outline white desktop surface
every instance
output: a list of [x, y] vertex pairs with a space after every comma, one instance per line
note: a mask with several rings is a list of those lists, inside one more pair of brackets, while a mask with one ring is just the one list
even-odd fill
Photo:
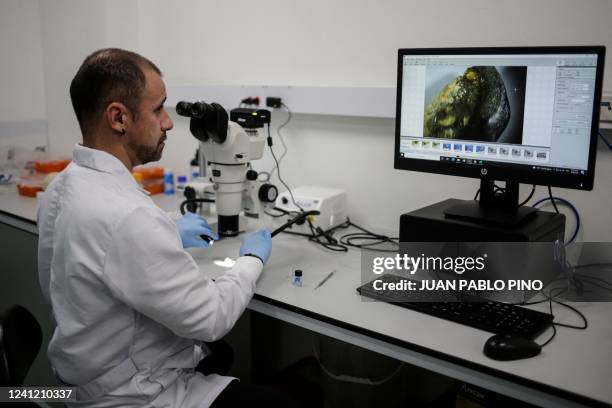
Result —
[[[251, 309], [306, 328], [389, 356], [446, 375], [542, 406], [573, 406], [612, 405], [612, 303], [581, 303], [576, 305], [588, 318], [589, 328], [582, 331], [559, 327], [555, 338], [537, 357], [510, 362], [501, 362], [489, 359], [482, 352], [483, 346], [490, 333], [385, 303], [362, 300], [355, 290], [361, 283], [361, 252], [352, 249], [347, 253], [330, 252], [298, 236], [281, 234], [274, 238], [272, 255], [258, 282], [255, 297], [249, 305]], [[35, 232], [37, 201], [3, 190], [0, 194], [0, 222]], [[212, 264], [215, 260], [238, 256], [240, 237], [215, 242], [212, 248], [188, 250], [204, 272], [214, 278], [223, 273], [223, 268]], [[580, 319], [572, 312], [558, 305], [553, 307], [556, 321], [580, 325]], [[164, 209], [169, 211], [178, 209], [178, 197], [158, 195], [152, 198]], [[294, 269], [303, 269], [302, 288], [292, 284]], [[314, 289], [333, 269], [337, 272], [320, 288]], [[536, 339], [540, 344], [552, 334], [549, 330]], [[540, 304], [532, 308], [547, 311], [548, 304]]]
[[[612, 303], [580, 303], [579, 308], [588, 317], [589, 329], [582, 331], [559, 327], [555, 339], [534, 358], [508, 362], [495, 361], [486, 357], [482, 352], [485, 341], [493, 334], [389, 304], [362, 299], [355, 290], [361, 283], [361, 255], [356, 249], [340, 255], [323, 249], [301, 237], [283, 234], [274, 238], [272, 255], [257, 284], [256, 297], [251, 303], [251, 308], [294, 323], [293, 314], [304, 314], [316, 321], [319, 315], [323, 324], [334, 326], [329, 319], [335, 320], [340, 332], [348, 332], [348, 338], [341, 339], [444, 374], [508, 394], [508, 384], [498, 378], [512, 382], [512, 376], [519, 383], [533, 382], [612, 404]], [[238, 239], [215, 243], [211, 250], [196, 250], [191, 252], [204, 271], [215, 277], [224, 270], [212, 264], [213, 260], [236, 255], [239, 247]], [[511, 396], [523, 392], [531, 395], [527, 399], [540, 405], [556, 406], [568, 404], [549, 396], [539, 395], [525, 388], [512, 386]], [[564, 307], [552, 304], [557, 321], [572, 324], [581, 324], [579, 317]], [[303, 287], [293, 286], [293, 270], [303, 269]], [[368, 341], [358, 338], [350, 339], [354, 331], [365, 333], [370, 332], [379, 334]], [[551, 328], [537, 338], [538, 343], [543, 343], [553, 333]], [[322, 287], [314, 287], [333, 270], [337, 271]], [[547, 311], [548, 303], [532, 306], [535, 310]], [[321, 332], [334, 336], [334, 328]], [[271, 302], [273, 310], [267, 306]]]

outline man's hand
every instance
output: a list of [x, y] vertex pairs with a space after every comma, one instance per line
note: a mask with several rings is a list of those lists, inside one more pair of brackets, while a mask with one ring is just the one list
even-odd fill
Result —
[[261, 260], [265, 264], [270, 256], [272, 248], [272, 243], [271, 232], [266, 229], [262, 229], [244, 237], [240, 251], [240, 256], [249, 255], [255, 256]]
[[194, 213], [188, 212], [176, 221], [176, 225], [182, 241], [183, 248], [198, 247], [202, 248], [210, 246], [208, 239], [202, 239], [201, 236], [208, 237], [213, 240], [218, 240], [219, 238], [210, 228], [204, 218]]

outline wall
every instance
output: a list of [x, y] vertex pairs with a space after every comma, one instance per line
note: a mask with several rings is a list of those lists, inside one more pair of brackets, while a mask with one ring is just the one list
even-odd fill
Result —
[[19, 163], [25, 160], [26, 152], [31, 150], [31, 146], [43, 146], [47, 145], [46, 110], [44, 88], [43, 59], [40, 20], [40, 8], [37, 0], [1, 0], [0, 5], [0, 50], [1, 59], [0, 69], [0, 173], [5, 168], [10, 150]]
[[[30, 3], [30, 16], [40, 15], [40, 31], [43, 55], [44, 90], [39, 92], [45, 99], [50, 143], [54, 154], [69, 154], [80, 135], [68, 96], [69, 83], [82, 59], [95, 49], [110, 46], [128, 47], [152, 59], [163, 71], [168, 85], [198, 84], [389, 87], [396, 86], [396, 48], [414, 47], [528, 45], [568, 45], [595, 44], [612, 45], [612, 2], [605, 0], [548, 0], [507, 2], [484, 0], [383, 1], [375, 2], [340, 0], [332, 3], [319, 0], [305, 2], [274, 0], [251, 2], [141, 0], [130, 2], [116, 1], [42, 0]], [[315, 115], [294, 115], [293, 122], [283, 130], [289, 151], [281, 167], [282, 174], [290, 185], [316, 184], [345, 188], [349, 194], [351, 218], [373, 228], [396, 233], [399, 214], [447, 197], [471, 198], [478, 187], [474, 180], [393, 170], [392, 165], [394, 122], [388, 119], [356, 118]], [[592, 193], [558, 190], [561, 196], [571, 199], [582, 210], [585, 240], [606, 240], [610, 229], [611, 183], [606, 176], [612, 166], [610, 151], [599, 150], [596, 188]], [[196, 144], [191, 136], [186, 119], [174, 117], [175, 129], [170, 133], [162, 165], [173, 168], [176, 173], [185, 173]], [[604, 89], [612, 88], [612, 65], [607, 64]], [[255, 166], [259, 169], [271, 169], [272, 162], [268, 155]], [[285, 119], [286, 112], [275, 112], [272, 119], [275, 126]], [[22, 46], [30, 52], [38, 49], [35, 41]], [[17, 2], [5, 2], [0, 6], [15, 9]], [[24, 77], [17, 75], [12, 82], [23, 83]], [[36, 26], [27, 29], [36, 37]], [[281, 145], [277, 140], [275, 148], [281, 153]], [[544, 196], [544, 189], [539, 189], [538, 196]]]
[[[438, 0], [426, 2], [408, 1], [321, 1], [297, 2], [280, 0], [259, 2], [183, 1], [179, 7], [173, 2], [159, 0], [140, 2], [140, 51], [160, 65], [168, 84], [292, 85], [297, 86], [396, 86], [396, 48], [409, 47], [602, 44], [612, 46], [612, 2], [601, 0], [584, 1], [550, 0], [505, 2], [485, 0], [462, 1]], [[399, 214], [448, 197], [472, 198], [478, 187], [476, 180], [393, 170], [392, 162], [394, 121], [386, 119], [294, 115], [292, 123], [283, 130], [289, 151], [281, 167], [283, 178], [292, 186], [310, 184], [339, 187], [347, 190], [350, 202], [349, 213], [353, 219], [370, 227], [396, 234]], [[612, 185], [607, 176], [612, 165], [612, 152], [601, 149], [598, 155], [597, 178], [594, 192], [553, 190], [578, 205], [583, 218], [583, 231], [579, 238], [587, 240], [608, 240], [611, 224], [608, 209], [612, 203]], [[170, 134], [162, 164], [184, 173], [196, 143], [189, 135], [187, 119], [174, 117], [175, 129]], [[604, 89], [612, 87], [612, 64], [606, 65]], [[268, 154], [255, 168], [269, 170], [273, 165]], [[277, 125], [286, 119], [285, 112], [274, 112], [273, 121]], [[568, 235], [573, 231], [573, 217], [568, 215]], [[544, 197], [545, 189], [540, 187], [535, 197]], [[276, 152], [283, 151], [277, 140]]]
[[136, 48], [138, 33], [136, 2], [120, 2], [116, 0], [88, 1], [68, 0], [40, 0], [42, 36], [43, 41], [46, 102], [48, 114], [48, 131], [52, 155], [70, 155], [75, 144], [81, 140], [80, 131], [70, 102], [69, 85], [78, 68], [87, 55], [100, 48], [111, 47]]

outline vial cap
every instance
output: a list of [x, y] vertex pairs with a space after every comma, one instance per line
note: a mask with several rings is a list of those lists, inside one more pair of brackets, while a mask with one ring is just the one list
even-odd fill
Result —
[[295, 276], [297, 277], [301, 277], [302, 275], [302, 270], [298, 269], [297, 268], [294, 272]]
[[177, 179], [179, 183], [183, 183], [187, 181], [187, 177], [183, 175], [180, 176], [179, 175]]

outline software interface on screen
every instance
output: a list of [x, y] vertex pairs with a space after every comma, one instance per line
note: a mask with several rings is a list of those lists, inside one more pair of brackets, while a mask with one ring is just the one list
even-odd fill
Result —
[[544, 171], [584, 174], [587, 169], [596, 76], [597, 54], [527, 54], [523, 55], [403, 55], [400, 138], [400, 157], [442, 161], [452, 161], [468, 164], [485, 164], [493, 162], [498, 164], [521, 165]]

